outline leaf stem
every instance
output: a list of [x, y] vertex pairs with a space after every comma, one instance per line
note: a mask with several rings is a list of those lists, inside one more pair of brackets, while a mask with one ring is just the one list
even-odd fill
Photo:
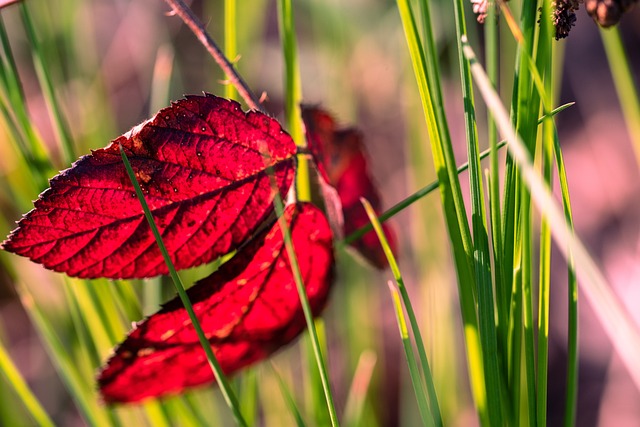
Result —
[[208, 33], [200, 20], [195, 15], [191, 9], [181, 0], [164, 0], [171, 6], [173, 10], [183, 21], [190, 29], [211, 55], [226, 75], [229, 81], [237, 89], [239, 94], [250, 108], [259, 111], [265, 112], [261, 106], [259, 101], [235, 69], [233, 65], [227, 58]]

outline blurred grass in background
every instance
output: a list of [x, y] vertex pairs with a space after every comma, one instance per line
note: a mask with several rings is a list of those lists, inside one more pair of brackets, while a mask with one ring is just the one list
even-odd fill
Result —
[[[31, 1], [2, 9], [2, 118], [0, 130], [0, 235], [6, 235], [52, 176], [78, 156], [102, 146], [183, 94], [205, 91], [224, 96], [227, 90], [217, 66], [178, 18], [164, 16], [168, 8], [162, 0]], [[147, 281], [81, 281], [47, 271], [25, 259], [0, 252], [0, 341], [44, 411], [25, 393], [17, 396], [18, 377], [0, 379], [0, 425], [47, 425], [47, 418], [57, 425], [229, 425], [234, 421], [215, 387], [138, 407], [106, 408], [97, 401], [94, 374], [134, 321], [153, 311], [174, 292], [163, 278]], [[387, 207], [436, 179], [421, 103], [396, 3], [391, 1], [309, 0], [294, 2], [302, 93], [306, 103], [319, 103], [334, 113], [342, 124], [355, 124], [363, 130], [372, 166]], [[631, 141], [638, 139], [632, 93], [624, 76], [638, 89], [640, 64], [640, 11], [623, 18], [621, 30], [631, 71], [618, 75], [614, 86], [597, 28], [583, 11], [568, 40], [555, 43], [554, 66], [556, 105], [575, 100], [579, 103], [556, 117], [565, 155], [577, 229], [630, 309], [640, 307], [640, 292], [628, 285], [640, 283], [639, 202], [640, 181]], [[349, 251], [339, 252], [337, 281], [322, 320], [317, 322], [328, 362], [334, 399], [344, 425], [417, 425], [422, 421], [399, 340], [393, 303], [386, 284], [393, 274], [374, 272]], [[419, 320], [445, 425], [473, 425], [479, 421], [470, 391], [452, 251], [440, 201], [434, 193], [405, 210], [393, 220], [401, 245], [399, 265]], [[297, 411], [307, 425], [326, 425], [329, 419], [306, 336], [273, 358], [273, 367], [266, 362], [237, 376], [233, 382], [248, 424], [293, 425]], [[585, 304], [580, 319], [583, 332], [577, 425], [610, 424], [616, 415], [640, 423], [639, 394], [629, 383], [608, 381], [624, 372]], [[237, 68], [256, 93], [267, 93], [266, 109], [281, 120], [285, 117], [284, 62], [278, 30], [278, 14], [275, 1], [253, 0], [236, 4]], [[453, 2], [429, 1], [453, 151], [459, 164], [467, 160]], [[550, 259], [551, 312], [550, 316], [548, 424], [559, 425], [564, 415], [566, 339], [566, 267], [555, 253]], [[517, 46], [501, 16], [497, 68], [503, 101], [511, 98]], [[234, 34], [225, 29], [224, 1], [195, 1], [192, 7], [220, 43]], [[469, 38], [476, 52], [482, 52], [486, 37], [465, 3]], [[485, 112], [480, 101], [476, 104], [480, 147], [488, 148]], [[181, 273], [184, 283], [192, 283], [215, 267], [209, 266]], [[466, 172], [460, 180], [469, 213], [472, 205]], [[615, 87], [627, 98], [622, 116]], [[520, 17], [519, 2], [512, 1], [515, 17]], [[532, 411], [524, 406], [521, 421]], [[535, 256], [531, 270], [539, 269]]]

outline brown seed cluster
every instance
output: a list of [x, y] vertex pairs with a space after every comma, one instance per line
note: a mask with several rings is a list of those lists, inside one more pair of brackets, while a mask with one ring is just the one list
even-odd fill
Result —
[[585, 0], [585, 6], [587, 11], [597, 23], [603, 27], [608, 27], [617, 24], [624, 13], [630, 10], [639, 0]]
[[[552, 0], [552, 20], [556, 30], [555, 38], [557, 40], [567, 37], [571, 29], [575, 24], [577, 18], [575, 13], [583, 2], [587, 11], [592, 18], [602, 27], [609, 27], [618, 23], [623, 15], [631, 9], [639, 0]], [[483, 23], [486, 17], [488, 10], [493, 4], [493, 0], [470, 0], [472, 5], [473, 12], [477, 15], [478, 22]]]
[[556, 28], [556, 39], [566, 38], [572, 26], [575, 25], [576, 18], [575, 11], [579, 9], [580, 4], [584, 2], [586, 10], [593, 19], [602, 27], [608, 27], [617, 24], [620, 20], [623, 14], [630, 10], [639, 0], [554, 0], [552, 17], [554, 25]]

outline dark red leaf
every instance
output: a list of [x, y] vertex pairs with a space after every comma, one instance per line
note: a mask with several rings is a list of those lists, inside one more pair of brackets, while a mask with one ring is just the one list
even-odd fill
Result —
[[[319, 173], [327, 182], [335, 187], [341, 201], [344, 221], [344, 234], [348, 235], [370, 222], [359, 199], [364, 198], [369, 201], [377, 214], [381, 213], [381, 202], [379, 194], [368, 169], [368, 163], [361, 133], [352, 128], [338, 129], [334, 119], [326, 112], [316, 107], [303, 107], [303, 117], [307, 132], [307, 139], [310, 150], [316, 162]], [[353, 243], [354, 247], [377, 268], [384, 269], [388, 264], [378, 238], [374, 231], [370, 231], [360, 239]], [[392, 250], [396, 253], [396, 240], [394, 232], [387, 224], [382, 224], [383, 230]]]
[[33, 210], [24, 217], [3, 245], [4, 249], [30, 258], [48, 268], [75, 276], [89, 278], [99, 277], [118, 278], [149, 277], [168, 272], [125, 170], [118, 148], [119, 143], [124, 147], [177, 270], [208, 262], [236, 248], [250, 236], [272, 211], [273, 193], [266, 168], [271, 167], [282, 197], [286, 194], [294, 175], [295, 144], [276, 120], [258, 112], [243, 113], [238, 103], [209, 95], [187, 97], [158, 112], [152, 119], [139, 125], [107, 146], [83, 157], [51, 180], [51, 187], [40, 195]]
[[[279, 224], [275, 223], [272, 228], [260, 234], [220, 269], [187, 291], [198, 318], [225, 373], [230, 374], [250, 364], [267, 357], [281, 347], [290, 342], [305, 329], [306, 325]], [[178, 393], [186, 388], [212, 382], [214, 378], [186, 311], [177, 297], [164, 306], [162, 310], [138, 324], [125, 341], [118, 347], [99, 377], [100, 390], [105, 402], [135, 402], [146, 398]], [[331, 232], [325, 216], [315, 207], [309, 203], [288, 206], [284, 213], [291, 230], [293, 243], [313, 313], [317, 316], [324, 306], [333, 277], [333, 252]]]

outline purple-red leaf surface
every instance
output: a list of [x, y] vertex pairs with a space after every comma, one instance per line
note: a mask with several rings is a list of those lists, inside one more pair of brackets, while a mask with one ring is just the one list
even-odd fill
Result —
[[[281, 347], [290, 342], [305, 329], [306, 324], [280, 227], [276, 221], [270, 230], [265, 230], [217, 271], [187, 291], [201, 325], [224, 372], [230, 374], [250, 364], [267, 357]], [[186, 388], [213, 382], [214, 377], [194, 329], [180, 300], [176, 298], [164, 306], [162, 310], [138, 324], [128, 337], [117, 349], [99, 376], [100, 391], [106, 403], [135, 402], [146, 398], [178, 393]], [[286, 207], [284, 215], [290, 228], [293, 243], [313, 314], [318, 315], [325, 304], [333, 277], [333, 251], [331, 231], [324, 215], [313, 205], [300, 203]]]
[[154, 117], [116, 139], [108, 146], [82, 158], [51, 180], [51, 187], [41, 194], [32, 211], [25, 215], [3, 245], [4, 249], [29, 258], [53, 270], [84, 278], [106, 277], [111, 278], [150, 277], [168, 272], [125, 170], [119, 151], [120, 143], [124, 148], [177, 270], [208, 262], [236, 248], [249, 237], [273, 210], [273, 194], [269, 174], [274, 175], [281, 196], [285, 195], [294, 177], [295, 143], [276, 120], [258, 112], [243, 112], [238, 103], [209, 95], [187, 97], [158, 112]]
[[[369, 201], [377, 214], [381, 214], [381, 200], [377, 189], [370, 174], [364, 145], [361, 133], [352, 128], [338, 129], [332, 116], [318, 107], [303, 107], [303, 117], [306, 127], [308, 144], [322, 178], [335, 187], [341, 201], [344, 223], [344, 234], [348, 235], [360, 228], [370, 223], [369, 219], [359, 199], [364, 198]], [[378, 238], [374, 231], [370, 231], [352, 244], [363, 256], [379, 269], [387, 268], [387, 260]], [[396, 252], [396, 235], [388, 224], [383, 223], [382, 228], [393, 252]]]

